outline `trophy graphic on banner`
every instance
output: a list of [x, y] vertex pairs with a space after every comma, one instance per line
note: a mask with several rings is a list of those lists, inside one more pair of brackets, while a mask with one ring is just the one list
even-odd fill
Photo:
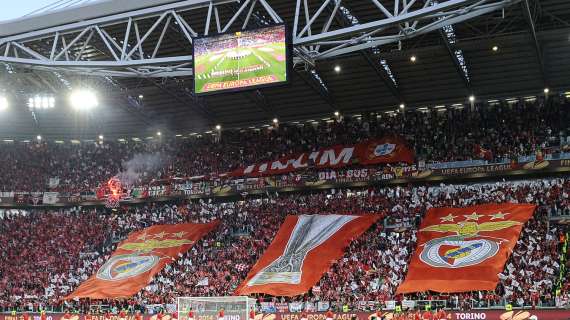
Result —
[[319, 216], [321, 215], [300, 215], [298, 220], [291, 234], [283, 254], [262, 270], [255, 275], [247, 284], [249, 286], [261, 285], [275, 283], [299, 284], [301, 280], [303, 262], [309, 252], [326, 241], [347, 223], [357, 218], [357, 216], [337, 215]]

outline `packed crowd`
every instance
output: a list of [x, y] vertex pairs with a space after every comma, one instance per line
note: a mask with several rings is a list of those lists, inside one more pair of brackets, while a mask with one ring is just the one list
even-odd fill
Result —
[[[429, 162], [439, 162], [477, 159], [483, 155], [491, 161], [516, 158], [517, 156], [551, 152], [555, 149], [570, 150], [570, 102], [551, 101], [523, 102], [495, 106], [481, 105], [472, 110], [468, 107], [433, 110], [429, 112], [412, 111], [390, 115], [363, 114], [358, 117], [337, 117], [327, 121], [298, 124], [283, 124], [256, 130], [224, 130], [220, 132], [170, 140], [164, 136], [147, 142], [123, 141], [85, 142], [78, 144], [60, 144], [48, 142], [7, 143], [0, 146], [0, 191], [49, 191], [72, 192], [93, 191], [117, 174], [133, 171], [129, 183], [140, 184], [156, 179], [199, 176], [214, 176], [251, 164], [279, 158], [285, 155], [341, 144], [353, 144], [367, 138], [394, 135], [402, 136], [415, 151], [417, 159]], [[142, 166], [133, 169], [130, 164], [138, 158], [143, 160], [150, 157], [154, 161], [143, 161]]]
[[[410, 187], [376, 188], [355, 191], [346, 189], [308, 194], [274, 195], [222, 203], [204, 201], [124, 207], [118, 212], [98, 212], [94, 209], [77, 208], [73, 210], [45, 211], [30, 211], [12, 210], [0, 212], [0, 307], [51, 305], [61, 305], [60, 298], [68, 294], [97, 270], [110, 255], [118, 242], [131, 232], [157, 223], [202, 222], [220, 219], [220, 226], [172, 264], [159, 273], [149, 285], [129, 301], [131, 307], [174, 302], [177, 296], [209, 296], [230, 295], [271, 242], [287, 214], [380, 214], [384, 217], [350, 245], [343, 258], [336, 262], [315, 287], [305, 295], [288, 300], [269, 296], [258, 296], [259, 301], [332, 301], [358, 308], [370, 307], [367, 301], [384, 301], [404, 298], [395, 296], [395, 290], [403, 279], [416, 243], [416, 230], [427, 209], [436, 206], [463, 206], [492, 202], [526, 202], [540, 205], [534, 217], [526, 226], [504, 271], [500, 276], [500, 284], [494, 292], [477, 292], [442, 296], [427, 292], [406, 298], [446, 300], [451, 307], [486, 303], [493, 304], [506, 300], [516, 305], [545, 304], [553, 305], [560, 271], [560, 239], [564, 231], [560, 225], [548, 224], [548, 214], [567, 212], [570, 207], [570, 179], [551, 179], [467, 185], [450, 185]], [[73, 305], [87, 306], [88, 301], [71, 301]]]

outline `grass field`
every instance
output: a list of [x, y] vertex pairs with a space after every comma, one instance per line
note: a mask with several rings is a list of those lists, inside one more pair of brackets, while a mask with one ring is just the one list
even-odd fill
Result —
[[[286, 80], [286, 48], [284, 43], [272, 43], [260, 47], [240, 48], [239, 51], [232, 49], [225, 50], [221, 52], [204, 54], [196, 57], [195, 70], [195, 87], [197, 93], [209, 92], [219, 90], [237, 88], [277, 82], [281, 82]], [[242, 57], [237, 57], [240, 53]]]

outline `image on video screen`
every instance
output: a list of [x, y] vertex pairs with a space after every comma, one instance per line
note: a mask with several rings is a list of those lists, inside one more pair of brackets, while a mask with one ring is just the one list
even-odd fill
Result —
[[287, 50], [285, 26], [281, 25], [262, 29], [239, 32], [212, 37], [195, 39], [194, 44], [194, 58], [195, 90], [196, 94], [244, 88], [255, 86], [273, 84], [287, 81]]

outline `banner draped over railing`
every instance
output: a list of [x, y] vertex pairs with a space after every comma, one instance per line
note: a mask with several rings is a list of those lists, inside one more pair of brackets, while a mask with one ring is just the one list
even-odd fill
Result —
[[283, 157], [277, 160], [260, 163], [237, 169], [229, 175], [236, 177], [241, 176], [252, 176], [271, 175], [287, 173], [311, 167], [320, 168], [340, 168], [355, 163], [369, 165], [383, 163], [406, 163], [410, 164], [414, 162], [414, 153], [406, 145], [405, 141], [398, 137], [387, 137], [380, 139], [368, 140], [352, 146], [334, 146], [326, 148], [322, 148], [313, 152], [307, 152]]
[[130, 234], [127, 239], [121, 242], [111, 257], [99, 269], [97, 273], [83, 283], [71, 294], [65, 298], [66, 300], [76, 298], [90, 298], [94, 299], [121, 298], [129, 297], [135, 294], [151, 282], [152, 278], [168, 264], [176, 260], [179, 254], [183, 253], [190, 249], [194, 244], [218, 225], [219, 220], [205, 224], [195, 224], [191, 223], [172, 225], [156, 225]]
[[429, 210], [418, 231], [418, 242], [416, 250], [412, 258], [405, 281], [398, 287], [397, 294], [429, 291], [442, 292], [448, 292], [491, 291], [495, 289], [499, 281], [498, 275], [503, 271], [505, 264], [518, 240], [523, 226], [531, 217], [537, 206], [529, 204], [508, 204], [489, 204], [460, 208], [433, 208]]
[[244, 281], [236, 290], [236, 295], [248, 295], [254, 293], [264, 293], [279, 296], [295, 296], [305, 293], [315, 285], [332, 264], [342, 256], [345, 249], [353, 239], [357, 238], [380, 218], [376, 215], [359, 216], [343, 215], [302, 215], [298, 216], [288, 216], [271, 244], [259, 261], [255, 264]]

